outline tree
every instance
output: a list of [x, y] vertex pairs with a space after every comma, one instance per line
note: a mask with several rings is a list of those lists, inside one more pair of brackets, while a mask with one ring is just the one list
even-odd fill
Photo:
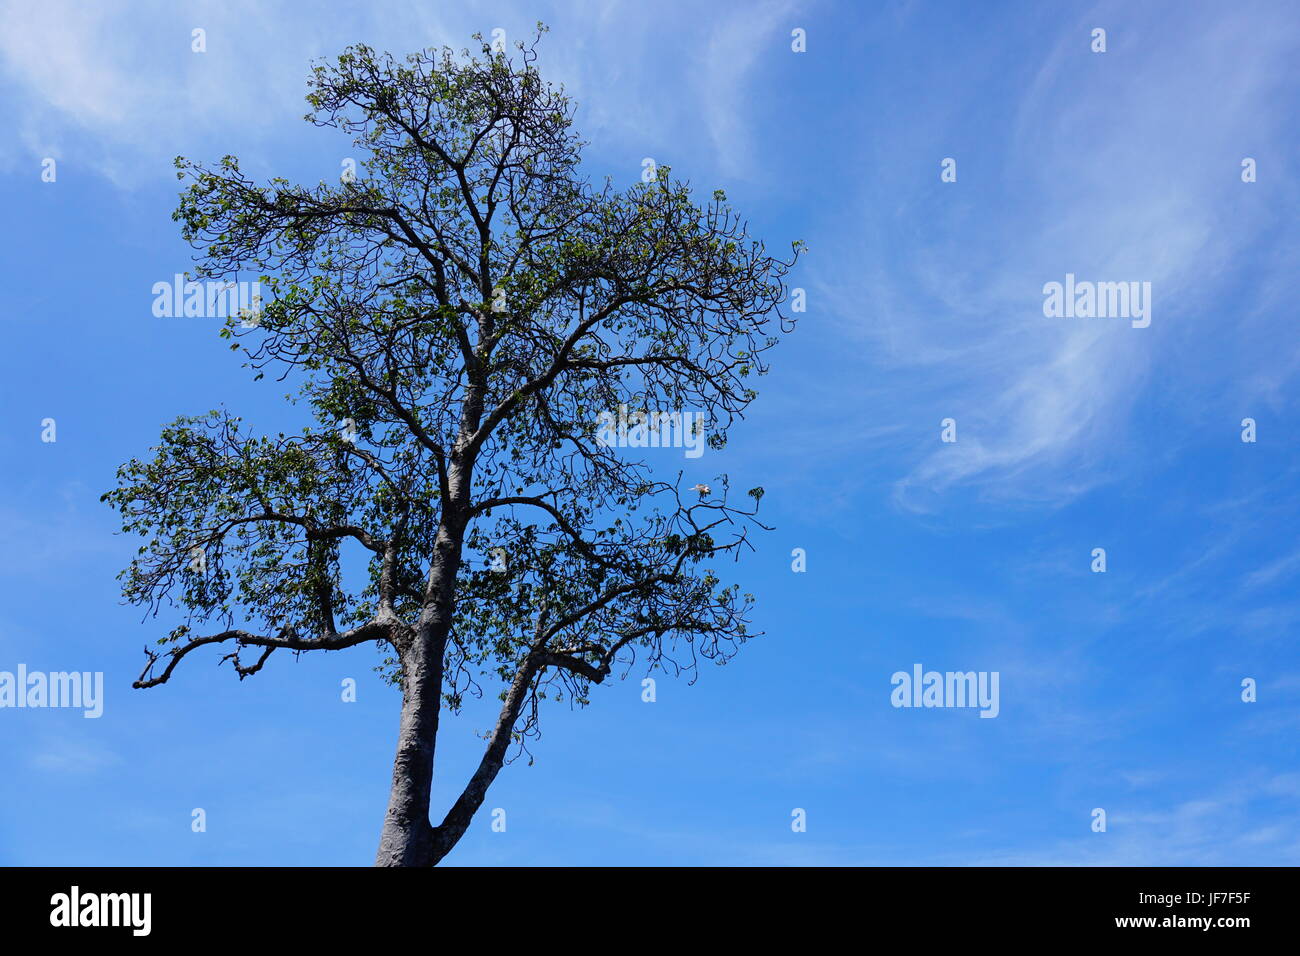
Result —
[[[459, 841], [508, 755], [536, 735], [541, 700], [586, 704], [590, 686], [637, 665], [692, 675], [699, 659], [725, 661], [746, 638], [751, 596], [721, 582], [712, 564], [747, 547], [763, 489], [732, 501], [725, 478], [686, 491], [598, 433], [601, 415], [625, 406], [641, 427], [658, 427], [657, 413], [700, 413], [710, 447], [722, 448], [729, 427], [756, 395], [746, 380], [767, 370], [762, 355], [786, 329], [784, 277], [796, 259], [771, 258], [718, 191], [701, 207], [665, 166], [627, 190], [582, 179], [571, 103], [536, 70], [537, 39], [508, 56], [477, 38], [482, 55], [430, 49], [399, 60], [358, 44], [311, 71], [308, 122], [350, 134], [363, 159], [356, 175], [308, 188], [277, 178], [258, 186], [229, 155], [212, 167], [177, 158], [178, 177], [188, 182], [173, 217], [196, 252], [196, 280], [223, 281], [258, 273], [266, 299], [255, 316], [229, 317], [220, 332], [252, 369], [292, 380], [313, 422], [298, 434], [257, 435], [224, 408], [166, 426], [152, 459], [123, 464], [108, 499], [146, 543], [123, 574], [125, 597], [156, 615], [163, 605], [179, 608], [185, 620], [147, 652], [139, 689], [163, 684], [192, 651], [219, 644], [241, 680], [261, 670], [273, 654], [378, 645], [403, 699], [392, 786], [376, 864], [433, 865]], [[437, 825], [429, 817], [439, 713], [497, 681], [501, 687], [501, 712], [475, 772]]]

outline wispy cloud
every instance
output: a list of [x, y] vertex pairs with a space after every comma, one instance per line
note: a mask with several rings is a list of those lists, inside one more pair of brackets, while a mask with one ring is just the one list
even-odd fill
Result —
[[98, 742], [93, 743], [81, 739], [62, 737], [46, 739], [41, 745], [40, 749], [31, 756], [30, 765], [36, 770], [60, 774], [90, 774], [122, 763], [122, 758]]
[[[728, 175], [751, 171], [753, 148], [747, 120], [750, 108], [745, 81], [793, 3], [771, 0], [757, 9], [659, 8], [590, 0], [574, 5], [548, 5], [528, 14], [476, 8], [434, 9], [416, 0], [401, 0], [378, 10], [365, 5], [316, 17], [250, 0], [196, 3], [181, 9], [163, 2], [82, 4], [60, 0], [37, 5], [0, 0], [6, 30], [0, 36], [0, 99], [16, 120], [0, 147], [0, 160], [7, 164], [68, 155], [126, 187], [157, 174], [176, 153], [203, 148], [247, 151], [300, 126], [308, 64], [360, 40], [398, 54], [429, 46], [472, 47], [471, 34], [503, 29], [509, 46], [530, 39], [539, 16], [555, 29], [540, 47], [547, 78], [563, 84], [580, 102], [583, 134], [601, 139], [604, 146], [670, 161], [697, 138], [712, 143], [719, 168]], [[670, 42], [700, 68], [687, 74], [663, 68], [662, 48]], [[206, 53], [191, 52], [191, 30], [205, 30]], [[641, 170], [629, 164], [628, 182]]]
[[1256, 588], [1268, 585], [1290, 576], [1300, 567], [1300, 551], [1296, 551], [1272, 561], [1259, 568], [1246, 576], [1243, 582], [1243, 588]]
[[[1001, 852], [973, 861], [974, 865], [1046, 866], [1233, 866], [1248, 860], [1255, 865], [1293, 865], [1300, 860], [1300, 816], [1291, 808], [1279, 813], [1279, 799], [1294, 791], [1294, 775], [1279, 775], [1261, 780], [1254, 779], [1226, 787], [1165, 807], [1151, 806], [1147, 800], [1134, 809], [1111, 806], [1105, 833], [1083, 832], [1077, 839], [1063, 840], [1051, 848]], [[1261, 817], [1273, 822], [1260, 824]]]
[[[1275, 380], [1295, 370], [1293, 358], [1270, 356], [1266, 348], [1223, 349], [1225, 307], [1237, 329], [1282, 321], [1272, 285], [1240, 285], [1241, 275], [1275, 257], [1292, 255], [1262, 235], [1295, 228], [1239, 177], [1241, 157], [1254, 156], [1281, 178], [1287, 117], [1273, 107], [1272, 87], [1300, 46], [1300, 28], [1271, 19], [1263, 36], [1259, 17], [1247, 9], [1202, 5], [1179, 26], [1115, 5], [1102, 5], [1084, 21], [1057, 23], [1050, 46], [993, 50], [990, 55], [1018, 65], [1012, 74], [977, 78], [940, 68], [932, 82], [940, 108], [964, 102], [972, 112], [997, 95], [989, 84], [1024, 84], [1013, 113], [990, 118], [978, 147], [958, 148], [963, 135], [928, 118], [873, 116], [868, 142], [882, 142], [880, 182], [869, 182], [862, 206], [844, 226], [845, 243], [819, 272], [820, 292], [835, 304], [843, 330], [869, 343], [875, 374], [867, 405], [935, 408], [959, 421], [959, 442], [941, 446], [935, 415], [931, 441], [918, 444], [913, 467], [897, 481], [898, 502], [925, 510], [948, 491], [968, 486], [988, 495], [1061, 502], [1116, 477], [1115, 463], [1154, 381], [1222, 383], [1256, 358]], [[1141, 330], [1115, 319], [1049, 319], [1042, 316], [1043, 283], [1062, 280], [1067, 272], [1085, 280], [1152, 282], [1153, 325]], [[1111, 49], [1103, 55], [1088, 51], [1086, 23], [1111, 23]], [[958, 182], [939, 183], [939, 160], [951, 154], [958, 162]], [[1251, 57], [1229, 54], [1248, 35]]]
[[712, 143], [724, 176], [753, 176], [759, 160], [747, 122], [748, 104], [753, 100], [744, 87], [761, 55], [776, 56], [783, 50], [782, 41], [777, 34], [783, 26], [786, 34], [796, 25], [790, 19], [798, 5], [787, 0], [769, 0], [755, 7], [746, 7], [712, 26], [702, 60], [696, 92], [703, 106]]

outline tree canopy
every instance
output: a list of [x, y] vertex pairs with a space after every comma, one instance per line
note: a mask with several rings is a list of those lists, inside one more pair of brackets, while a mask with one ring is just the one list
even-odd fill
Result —
[[[298, 434], [261, 435], [225, 408], [178, 419], [164, 429], [152, 457], [124, 464], [108, 499], [146, 543], [124, 573], [125, 596], [153, 610], [175, 604], [185, 619], [148, 652], [138, 688], [165, 683], [190, 652], [219, 644], [241, 678], [259, 671], [275, 651], [335, 650], [370, 642], [385, 648], [404, 699], [394, 784], [378, 862], [424, 864], [438, 861], [462, 834], [510, 748], [536, 732], [541, 699], [586, 701], [590, 686], [632, 665], [693, 671], [699, 660], [725, 660], [746, 639], [751, 598], [721, 578], [718, 565], [748, 545], [762, 489], [735, 495], [724, 476], [690, 490], [634, 450], [597, 441], [599, 415], [613, 409], [702, 413], [709, 447], [718, 448], [756, 394], [752, 385], [788, 320], [781, 308], [799, 244], [783, 259], [770, 255], [718, 190], [701, 200], [665, 166], [627, 189], [583, 178], [571, 101], [539, 75], [535, 41], [508, 54], [482, 42], [479, 53], [427, 50], [399, 59], [358, 44], [310, 73], [308, 122], [350, 135], [361, 160], [339, 183], [254, 182], [230, 155], [212, 165], [176, 160], [185, 188], [174, 216], [196, 254], [195, 278], [222, 281], [257, 275], [265, 295], [254, 321], [230, 316], [220, 332], [256, 374], [291, 379], [305, 420]], [[428, 818], [438, 712], [487, 687], [499, 688], [503, 706], [480, 767], [440, 824]]]

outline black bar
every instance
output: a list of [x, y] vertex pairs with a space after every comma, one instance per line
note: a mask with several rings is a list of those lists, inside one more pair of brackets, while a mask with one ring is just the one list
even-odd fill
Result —
[[[680, 869], [479, 869], [455, 867], [403, 873], [358, 869], [209, 868], [205, 869], [21, 868], [1, 870], [0, 924], [9, 940], [30, 935], [109, 939], [256, 943], [260, 940], [337, 944], [349, 938], [375, 945], [393, 934], [440, 934], [462, 927], [489, 927], [488, 941], [532, 924], [541, 933], [581, 931], [583, 938], [597, 928], [669, 943], [702, 918], [715, 932], [764, 933], [782, 924], [799, 933], [850, 930], [866, 950], [876, 931], [902, 932], [923, 944], [937, 939], [1020, 940], [1140, 936], [1183, 941], [1199, 938], [1228, 944], [1258, 930], [1284, 932], [1293, 924], [1295, 869], [1260, 868], [1074, 868]], [[119, 926], [54, 926], [51, 919], [71, 922], [73, 887], [77, 887], [78, 919], [100, 912]], [[101, 899], [100, 894], [149, 894], [148, 933], [143, 935], [143, 897]]]

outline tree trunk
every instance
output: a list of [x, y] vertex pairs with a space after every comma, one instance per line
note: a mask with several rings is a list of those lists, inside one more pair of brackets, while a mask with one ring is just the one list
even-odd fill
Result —
[[375, 862], [375, 866], [429, 866], [433, 865], [433, 830], [429, 821], [429, 806], [442, 683], [443, 642], [423, 627], [402, 655], [403, 693], [399, 733], [390, 798]]
[[411, 642], [400, 650], [403, 676], [403, 699], [392, 787], [375, 866], [432, 866], [443, 854], [434, 855], [434, 830], [428, 817], [443, 683], [444, 656], [454, 610], [455, 586], [460, 560], [465, 522], [460, 468], [453, 468], [452, 474], [459, 497], [448, 503], [437, 535], [427, 588], [428, 599]]

